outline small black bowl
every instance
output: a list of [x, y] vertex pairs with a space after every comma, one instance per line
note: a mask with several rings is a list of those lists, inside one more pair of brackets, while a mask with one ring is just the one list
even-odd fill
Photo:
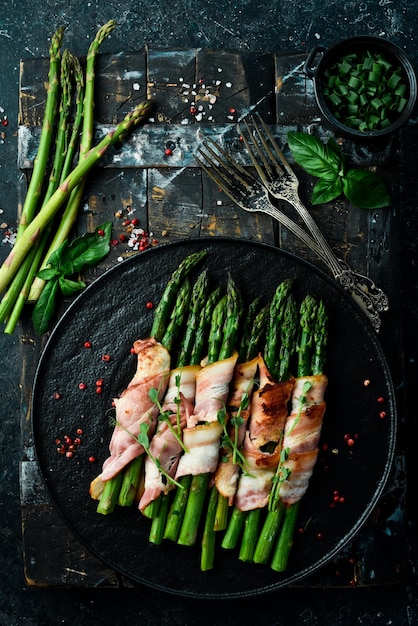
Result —
[[[413, 65], [407, 54], [399, 47], [391, 42], [378, 37], [358, 36], [341, 41], [328, 49], [320, 45], [314, 47], [309, 53], [303, 68], [306, 75], [313, 79], [316, 102], [323, 116], [333, 130], [348, 138], [357, 140], [384, 137], [394, 132], [409, 120], [416, 104], [418, 90], [417, 85], [417, 76]], [[406, 84], [405, 97], [407, 101], [401, 113], [392, 117], [390, 125], [383, 128], [360, 130], [354, 127], [344, 124], [344, 119], [335, 118], [336, 109], [332, 108], [324, 93], [325, 82], [327, 73], [345, 56], [354, 53], [358, 55], [366, 51], [375, 54], [380, 54], [395, 67], [400, 67], [402, 72], [403, 80]]]

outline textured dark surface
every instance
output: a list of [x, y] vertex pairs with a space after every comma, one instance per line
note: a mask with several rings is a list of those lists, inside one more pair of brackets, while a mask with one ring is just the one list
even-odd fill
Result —
[[[196, 47], [270, 51], [307, 50], [319, 41], [326, 46], [348, 35], [375, 34], [387, 37], [406, 49], [416, 63], [418, 59], [416, 35], [418, 18], [416, 2], [398, 3], [381, 0], [369, 2], [264, 2], [261, 10], [258, 2], [199, 3], [184, 1], [138, 3], [124, 0], [110, 5], [103, 2], [32, 2], [11, 0], [3, 6], [0, 15], [0, 57], [2, 68], [0, 87], [0, 106], [9, 123], [0, 142], [1, 223], [14, 227], [16, 220], [16, 208], [20, 202], [20, 173], [17, 167], [17, 136], [19, 60], [47, 55], [50, 35], [58, 25], [68, 25], [66, 39], [75, 53], [82, 54], [99, 26], [111, 18], [118, 20], [118, 28], [102, 49], [109, 52], [134, 51], [147, 44], [155, 48]], [[261, 599], [208, 603], [179, 600], [149, 589], [84, 590], [27, 588], [23, 574], [18, 470], [20, 455], [20, 421], [27, 408], [28, 397], [21, 398], [20, 381], [22, 376], [18, 346], [28, 338], [17, 331], [12, 337], [1, 335], [2, 383], [0, 389], [1, 422], [0, 431], [0, 527], [1, 533], [0, 560], [4, 574], [0, 594], [0, 625], [101, 624], [111, 622], [122, 625], [141, 622], [145, 624], [244, 624], [256, 621], [260, 624], [417, 624], [418, 592], [415, 575], [416, 555], [414, 497], [409, 497], [407, 526], [409, 558], [398, 565], [408, 573], [402, 583], [392, 586], [357, 589], [289, 589]], [[404, 342], [399, 344], [400, 328], [397, 334], [395, 352], [403, 351], [404, 378], [396, 377], [398, 394], [405, 397], [402, 413], [403, 429], [400, 436], [407, 451], [408, 491], [415, 494], [417, 469], [414, 457], [416, 438], [416, 403], [415, 398], [418, 307], [415, 257], [418, 235], [416, 170], [417, 138], [415, 124], [402, 133], [402, 167], [399, 173], [401, 182], [398, 222], [401, 259], [401, 275], [390, 278], [400, 282], [404, 335]], [[3, 240], [0, 244], [1, 260], [6, 256], [10, 246]], [[24, 345], [29, 355], [33, 347], [28, 343]], [[383, 336], [388, 347], [391, 337]], [[42, 545], [37, 556], [42, 558]]]

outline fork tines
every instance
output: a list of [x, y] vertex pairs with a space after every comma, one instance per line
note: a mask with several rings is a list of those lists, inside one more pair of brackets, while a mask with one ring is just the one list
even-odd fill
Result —
[[250, 178], [245, 168], [235, 161], [222, 147], [212, 140], [210, 138], [197, 149], [202, 159], [195, 155], [196, 159], [202, 168], [217, 185], [236, 203], [238, 193], [244, 200], [245, 192], [249, 190]]

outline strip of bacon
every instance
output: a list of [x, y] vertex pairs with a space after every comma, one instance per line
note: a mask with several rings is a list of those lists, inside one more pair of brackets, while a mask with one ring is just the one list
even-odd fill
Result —
[[[235, 368], [233, 377], [230, 388], [230, 394], [228, 399], [227, 406], [229, 416], [228, 433], [232, 441], [236, 442], [238, 449], [241, 449], [244, 439], [247, 426], [247, 422], [250, 415], [250, 401], [246, 409], [241, 410], [240, 414], [241, 422], [239, 426], [232, 423], [233, 418], [237, 416], [244, 394], [251, 398], [256, 374], [259, 362], [259, 356], [250, 361], [243, 363], [238, 363]], [[238, 463], [234, 463], [232, 450], [228, 449], [222, 449], [217, 469], [215, 473], [214, 480], [216, 486], [219, 493], [228, 499], [230, 505], [236, 492], [240, 471], [240, 467]]]
[[[171, 371], [168, 387], [162, 407], [163, 411], [168, 414], [171, 423], [176, 430], [177, 426], [177, 416], [179, 419], [180, 439], [187, 420], [193, 411], [195, 398], [196, 382], [196, 376], [201, 366], [186, 366]], [[174, 477], [183, 448], [166, 421], [159, 421], [157, 430], [150, 444], [150, 452], [154, 458], [158, 459], [160, 467], [170, 476]], [[139, 509], [143, 510], [162, 493], [166, 494], [175, 486], [161, 472], [158, 466], [148, 455], [145, 461], [145, 475], [144, 492], [139, 503]]]
[[105, 482], [114, 476], [133, 459], [144, 452], [144, 448], [138, 443], [137, 438], [142, 423], [148, 423], [148, 436], [150, 437], [154, 434], [158, 412], [158, 408], [149, 396], [149, 391], [153, 388], [158, 389], [160, 400], [164, 395], [168, 382], [170, 366], [170, 356], [168, 351], [153, 338], [135, 341], [133, 347], [137, 357], [137, 368], [134, 376], [119, 398], [114, 399], [116, 414], [116, 423], [109, 446], [110, 455], [104, 462], [101, 475], [97, 478]]
[[245, 511], [266, 506], [272, 486], [272, 480], [280, 459], [282, 438], [288, 412], [288, 404], [291, 397], [294, 384], [294, 379], [282, 382], [273, 381], [263, 360], [260, 361], [260, 388], [253, 394], [251, 404], [251, 416], [249, 422], [249, 427], [245, 437], [243, 450], [248, 470], [240, 476], [234, 503], [238, 509]]
[[326, 407], [324, 398], [328, 380], [325, 375], [303, 377], [296, 379], [292, 400], [292, 411], [286, 423], [282, 449], [287, 450], [287, 458], [281, 466], [289, 477], [281, 483], [279, 494], [282, 501], [287, 505], [293, 504], [301, 499], [306, 492], [318, 454], [318, 445]]
[[176, 474], [176, 479], [186, 475], [197, 475], [215, 471], [218, 463], [220, 444], [220, 437], [223, 431], [222, 426], [218, 420], [218, 411], [224, 409], [229, 393], [229, 386], [232, 379], [238, 355], [236, 351], [231, 357], [203, 366], [196, 376], [196, 400], [194, 412], [187, 421], [187, 426], [183, 432], [183, 440], [187, 450], [180, 458]]

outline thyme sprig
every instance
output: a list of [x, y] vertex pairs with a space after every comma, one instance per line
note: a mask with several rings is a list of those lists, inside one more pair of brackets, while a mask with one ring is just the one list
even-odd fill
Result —
[[[239, 429], [244, 423], [244, 419], [241, 414], [248, 408], [250, 400], [249, 393], [244, 390], [237, 413], [228, 420], [227, 419], [227, 409], [224, 407], [218, 411], [217, 418], [223, 428], [223, 434], [221, 438], [221, 444], [223, 448], [231, 451], [233, 464], [238, 464], [243, 472], [247, 472], [247, 465], [245, 457], [239, 449], [238, 441]], [[234, 428], [233, 438], [228, 432], [227, 425], [229, 421]]]

